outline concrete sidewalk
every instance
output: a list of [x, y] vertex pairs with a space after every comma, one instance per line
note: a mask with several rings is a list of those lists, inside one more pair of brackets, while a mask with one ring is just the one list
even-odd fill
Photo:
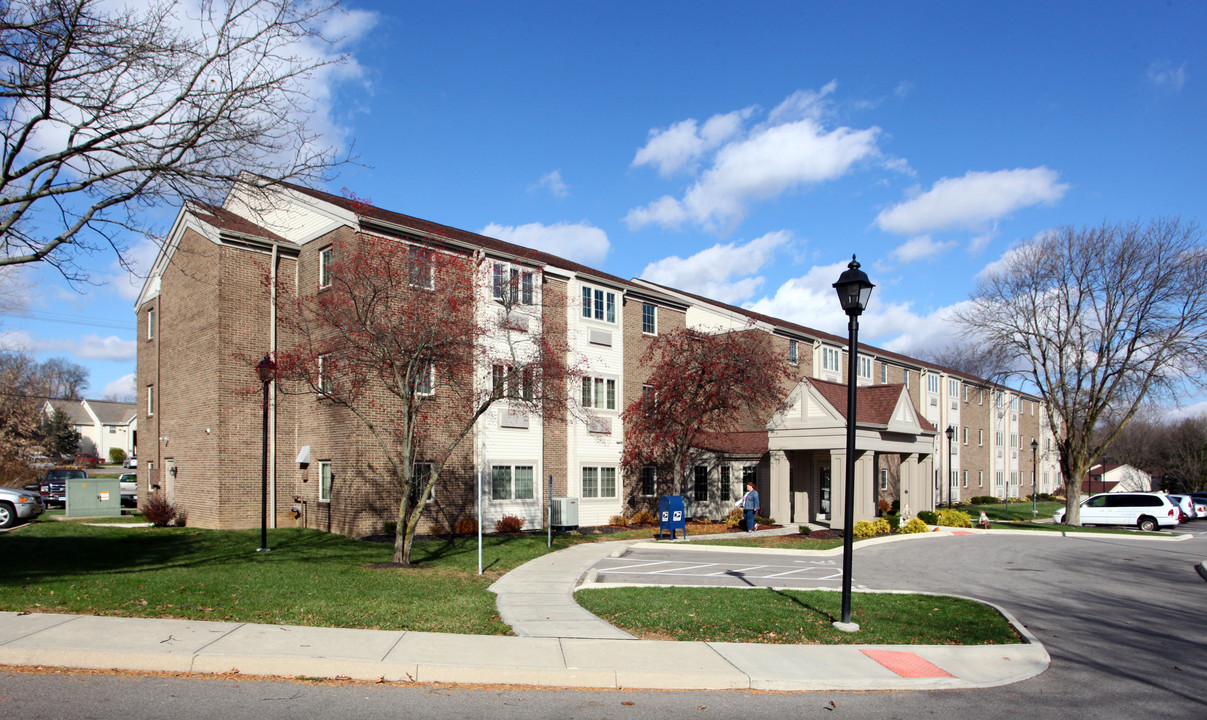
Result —
[[[624, 552], [631, 542], [582, 544], [538, 558], [508, 573], [493, 585], [502, 619], [513, 627], [517, 637], [444, 634], [193, 621], [0, 612], [0, 664], [203, 673], [237, 673], [285, 677], [311, 677], [410, 682], [485, 683], [568, 687], [654, 689], [883, 690], [987, 687], [1015, 682], [1041, 673], [1050, 664], [1047, 652], [1025, 628], [1003, 611], [1027, 642], [1015, 645], [975, 646], [836, 646], [640, 641], [579, 607], [572, 597], [575, 588], [590, 577], [590, 569], [599, 559]], [[692, 547], [675, 543], [659, 543], [669, 547]]]

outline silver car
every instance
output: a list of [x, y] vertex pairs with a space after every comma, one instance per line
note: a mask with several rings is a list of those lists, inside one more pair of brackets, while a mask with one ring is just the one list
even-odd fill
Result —
[[33, 519], [41, 515], [45, 509], [40, 494], [26, 490], [4, 487], [0, 487], [0, 529], [11, 527], [19, 522]]

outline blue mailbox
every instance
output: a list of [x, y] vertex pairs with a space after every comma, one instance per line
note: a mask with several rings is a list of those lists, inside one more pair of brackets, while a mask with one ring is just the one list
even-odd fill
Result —
[[686, 516], [683, 496], [666, 496], [659, 499], [659, 539], [662, 539], [663, 532], [670, 531], [672, 540], [676, 538], [676, 531], [682, 532], [682, 536], [686, 538]]

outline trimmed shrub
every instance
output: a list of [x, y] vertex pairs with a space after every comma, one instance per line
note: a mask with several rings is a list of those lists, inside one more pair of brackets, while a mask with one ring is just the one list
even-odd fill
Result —
[[730, 511], [725, 521], [725, 524], [730, 527], [736, 527], [743, 521], [744, 511], [739, 508], [732, 508]]
[[992, 504], [998, 502], [997, 498], [993, 496], [984, 495], [972, 497], [970, 501], [972, 505], [985, 504]]
[[799, 534], [807, 536], [811, 534], [812, 530], [811, 526], [805, 525], [799, 525], [798, 530]]
[[768, 526], [775, 524], [775, 520], [773, 518], [762, 516], [755, 515], [755, 521], [757, 525]]
[[454, 530], [457, 535], [472, 535], [476, 534], [478, 529], [476, 520], [472, 518], [462, 517], [457, 520]]
[[524, 523], [524, 519], [511, 515], [505, 515], [496, 522], [496, 531], [501, 534], [515, 534], [521, 532]]
[[631, 519], [629, 524], [636, 525], [651, 525], [657, 522], [656, 516], [652, 513], [646, 510], [642, 510], [635, 513]]
[[609, 525], [621, 527], [628, 527], [630, 523], [629, 519], [622, 515], [612, 515], [609, 520]]
[[884, 515], [883, 518], [889, 526], [891, 532], [896, 532], [900, 526], [900, 516], [895, 514]]
[[899, 515], [901, 506], [901, 503], [899, 499], [896, 499], [892, 501], [890, 510], [891, 514]]
[[892, 529], [887, 519], [883, 515], [872, 522], [872, 527], [875, 535], [880, 535], [889, 534]]
[[875, 536], [876, 532], [872, 523], [865, 520], [862, 520], [855, 522], [852, 532], [855, 537], [864, 538], [869, 538]]
[[157, 527], [168, 527], [177, 516], [177, 509], [174, 504], [168, 501], [163, 493], [158, 492], [151, 495], [142, 505], [141, 510], [146, 521]]
[[951, 509], [944, 509], [939, 512], [938, 525], [942, 526], [968, 528], [972, 528], [972, 521], [969, 514], [959, 510]]
[[396, 535], [397, 525], [397, 521], [384, 521], [382, 527], [382, 535], [391, 537]]
[[916, 518], [928, 525], [938, 525], [938, 516], [935, 512], [927, 510], [920, 510], [917, 514]]
[[919, 517], [914, 517], [910, 521], [900, 528], [900, 533], [905, 534], [925, 533], [929, 532], [929, 528], [926, 522]]
[[126, 454], [123, 449], [114, 447], [109, 450], [109, 454], [110, 464], [122, 464], [126, 459]]

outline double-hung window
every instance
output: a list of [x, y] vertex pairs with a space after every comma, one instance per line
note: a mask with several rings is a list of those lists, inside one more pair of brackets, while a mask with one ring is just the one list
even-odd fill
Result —
[[887, 363], [881, 363], [880, 368], [880, 384], [887, 384], [888, 381], [887, 376]]
[[155, 310], [153, 307], [147, 310], [147, 334], [146, 336], [148, 340], [153, 339], [155, 335]]
[[648, 465], [642, 467], [640, 473], [640, 491], [642, 496], [650, 497], [656, 495], [657, 475], [657, 467]]
[[331, 286], [332, 277], [331, 268], [333, 260], [333, 246], [328, 246], [319, 250], [319, 288], [325, 288]]
[[617, 493], [616, 467], [582, 467], [582, 493], [584, 498], [615, 498]]
[[430, 361], [423, 363], [420, 369], [415, 384], [415, 391], [417, 395], [426, 396], [434, 395], [434, 366]]
[[708, 468], [705, 466], [694, 466], [694, 488], [693, 499], [697, 502], [707, 502], [709, 498], [708, 495]]
[[318, 376], [317, 388], [320, 393], [324, 395], [330, 394], [333, 389], [332, 373], [333, 365], [329, 355], [324, 354], [317, 357], [317, 378]]
[[492, 291], [494, 299], [510, 304], [533, 305], [535, 301], [535, 284], [533, 271], [514, 266], [509, 266], [505, 263], [497, 262], [493, 264]]
[[616, 380], [611, 378], [583, 377], [581, 383], [581, 402], [584, 407], [602, 410], [616, 410], [617, 406], [616, 389]]
[[888, 491], [888, 470], [883, 467], [880, 471], [880, 491]]
[[836, 348], [822, 346], [822, 365], [824, 371], [841, 372], [841, 352]]
[[653, 335], [657, 334], [657, 310], [656, 306], [645, 302], [642, 306], [642, 334]]
[[417, 505], [421, 502], [425, 504], [430, 504], [434, 502], [434, 494], [435, 490], [434, 486], [430, 495], [425, 493], [427, 484], [432, 475], [433, 467], [432, 463], [428, 462], [417, 462], [413, 464], [413, 473], [411, 491], [411, 498], [412, 504]]
[[732, 497], [731, 474], [731, 468], [727, 465], [723, 465], [719, 468], [720, 482], [720, 496], [723, 501], [728, 501]]
[[492, 466], [491, 489], [491, 500], [529, 500], [534, 499], [534, 467], [525, 465], [498, 465]]
[[331, 499], [332, 477], [332, 469], [330, 461], [319, 461], [319, 502], [329, 503]]
[[428, 248], [414, 245], [409, 247], [408, 253], [409, 271], [409, 282], [412, 286], [431, 290], [433, 286], [433, 260], [432, 251]]
[[582, 304], [581, 313], [582, 317], [612, 323], [616, 323], [616, 296], [614, 292], [597, 288], [588, 287], [584, 285], [582, 289]]
[[495, 394], [499, 397], [504, 397], [520, 399], [530, 401], [534, 398], [533, 371], [528, 367], [520, 368], [518, 373], [514, 367], [502, 365], [492, 365], [492, 387]]

